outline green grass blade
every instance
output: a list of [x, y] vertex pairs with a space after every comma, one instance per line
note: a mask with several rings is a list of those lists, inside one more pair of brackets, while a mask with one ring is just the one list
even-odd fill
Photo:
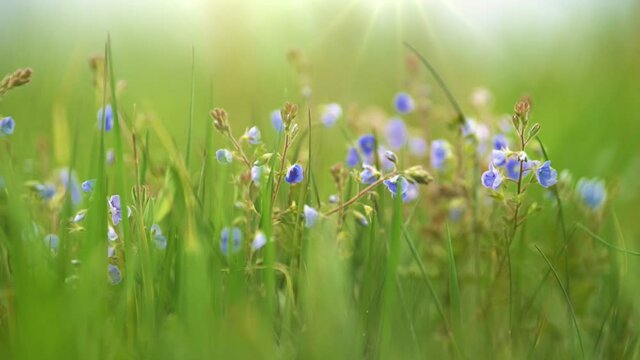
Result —
[[566, 302], [569, 308], [571, 313], [571, 317], [573, 321], [578, 339], [583, 359], [585, 358], [585, 354], [584, 349], [582, 338], [579, 326], [573, 305], [571, 301], [568, 293], [559, 276], [557, 272], [550, 261], [544, 253], [538, 246], [539, 245], [534, 245], [537, 250], [544, 259], [556, 279], [558, 285], [562, 291]]
[[594, 239], [604, 245], [612, 249], [622, 252], [626, 254], [637, 256], [640, 256], [640, 252], [631, 250], [628, 250], [615, 245], [608, 242], [598, 235], [594, 233], [585, 226], [580, 223], [577, 223], [576, 226], [581, 229], [589, 235]]

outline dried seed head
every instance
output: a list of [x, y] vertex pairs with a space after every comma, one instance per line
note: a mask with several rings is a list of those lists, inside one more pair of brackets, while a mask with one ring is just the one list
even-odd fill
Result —
[[515, 114], [521, 117], [526, 117], [530, 111], [531, 109], [531, 98], [528, 96], [524, 96], [515, 104], [514, 108]]
[[291, 126], [290, 125], [297, 115], [298, 107], [296, 104], [291, 104], [293, 103], [286, 102], [281, 110], [281, 116], [286, 129], [287, 129]]
[[226, 133], [229, 129], [227, 118], [227, 114], [225, 110], [221, 108], [216, 108], [210, 111], [210, 115], [212, 118], [214, 127], [219, 131], [223, 133]]

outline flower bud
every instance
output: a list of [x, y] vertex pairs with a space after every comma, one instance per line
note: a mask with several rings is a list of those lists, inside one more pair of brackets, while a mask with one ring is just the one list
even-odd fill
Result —
[[539, 133], [541, 126], [539, 123], [535, 123], [530, 129], [528, 133], [528, 138], [529, 140], [535, 137]]
[[406, 170], [405, 174], [408, 178], [417, 183], [425, 185], [429, 184], [433, 179], [433, 178], [423, 167], [418, 165], [419, 166], [414, 166]]
[[397, 156], [391, 151], [386, 150], [384, 153], [385, 158], [394, 164], [396, 164], [397, 160]]

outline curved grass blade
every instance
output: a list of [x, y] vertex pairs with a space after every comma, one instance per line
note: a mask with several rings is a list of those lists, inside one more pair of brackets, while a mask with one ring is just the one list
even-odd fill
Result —
[[449, 288], [451, 300], [451, 315], [454, 329], [452, 330], [459, 335], [462, 324], [462, 314], [460, 300], [460, 294], [458, 277], [452, 243], [450, 230], [448, 224], [445, 224], [448, 244], [449, 270]]
[[610, 243], [606, 241], [596, 234], [594, 233], [585, 226], [580, 223], [577, 223], [576, 226], [584, 231], [594, 239], [606, 246], [615, 250], [628, 254], [638, 256], [640, 256], [640, 252], [636, 251], [630, 250], [625, 249]]
[[448, 100], [456, 112], [458, 116], [457, 120], [462, 126], [465, 121], [465, 117], [463, 111], [454, 97], [452, 93], [444, 81], [439, 74], [426, 58], [421, 54], [415, 48], [409, 44], [405, 42], [404, 45], [415, 54], [432, 75], [435, 79], [444, 92]]
[[585, 356], [582, 338], [576, 316], [574, 308], [570, 300], [569, 295], [559, 276], [557, 272], [550, 261], [541, 249], [540, 249], [536, 243], [535, 247], [544, 259], [547, 264], [555, 277], [558, 284], [562, 291], [568, 306], [570, 310], [571, 317], [573, 321], [579, 342], [583, 360]]

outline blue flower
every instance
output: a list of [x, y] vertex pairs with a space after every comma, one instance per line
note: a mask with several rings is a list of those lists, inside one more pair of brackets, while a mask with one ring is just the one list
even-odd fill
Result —
[[247, 130], [243, 136], [243, 138], [247, 140], [250, 144], [255, 145], [259, 144], [261, 140], [261, 133], [258, 127], [254, 126]]
[[386, 128], [387, 142], [390, 147], [395, 150], [399, 150], [406, 144], [407, 140], [407, 132], [405, 124], [402, 119], [395, 118], [390, 120]]
[[305, 226], [306, 228], [310, 228], [314, 226], [318, 220], [319, 214], [317, 210], [307, 205], [304, 205], [303, 209], [305, 220]]
[[263, 167], [261, 166], [253, 165], [250, 172], [251, 174], [251, 180], [257, 185], [261, 184], [260, 183], [260, 179], [262, 175]]
[[[516, 181], [518, 180], [520, 171], [520, 161], [515, 158], [509, 158], [506, 163], [505, 168], [507, 172], [507, 178]], [[525, 161], [523, 165], [524, 172], [523, 177], [527, 175], [535, 165], [535, 161]]]
[[236, 227], [229, 228], [225, 227], [221, 233], [221, 240], [220, 247], [223, 254], [228, 255], [229, 253], [229, 244], [230, 236], [231, 234], [232, 248], [234, 253], [239, 251], [242, 238], [242, 234], [240, 229]]
[[503, 180], [502, 174], [496, 169], [493, 163], [489, 163], [489, 170], [484, 172], [481, 177], [482, 185], [487, 188], [497, 190], [500, 186]]
[[101, 108], [99, 109], [97, 114], [98, 122], [98, 128], [102, 128], [102, 125], [103, 117], [105, 121], [104, 130], [108, 132], [109, 131], [113, 128], [113, 111], [111, 105], [107, 105], [105, 108]]
[[505, 152], [501, 150], [494, 150], [496, 149], [492, 150], [491, 158], [491, 162], [496, 166], [500, 167], [505, 165], [507, 161], [507, 157]]
[[321, 115], [321, 119], [325, 127], [332, 127], [335, 123], [342, 115], [342, 109], [340, 105], [336, 103], [332, 103], [325, 106], [323, 114]]
[[255, 251], [259, 250], [261, 248], [265, 245], [266, 245], [267, 241], [266, 235], [261, 231], [259, 230], [255, 233], [254, 238], [252, 244], [252, 250]]
[[107, 237], [109, 241], [115, 241], [118, 239], [118, 235], [115, 230], [110, 224], [108, 227], [108, 230]]
[[508, 149], [508, 140], [505, 135], [501, 134], [496, 134], [493, 138], [493, 149], [498, 150]]
[[346, 161], [347, 167], [352, 168], [356, 167], [360, 162], [360, 157], [355, 147], [350, 147], [347, 151], [347, 156]]
[[75, 171], [71, 171], [67, 168], [62, 168], [64, 169], [59, 170], [59, 177], [62, 184], [65, 190], [70, 190], [71, 194], [72, 203], [75, 205], [79, 204], [82, 198], [81, 193], [80, 185]]
[[535, 173], [538, 183], [545, 188], [547, 188], [556, 184], [558, 179], [557, 175], [557, 171], [551, 167], [551, 161], [547, 159], [541, 166], [536, 169]]
[[365, 184], [369, 185], [373, 183], [379, 178], [380, 174], [373, 166], [368, 165], [364, 164], [366, 165], [363, 165], [363, 169], [360, 173], [360, 179], [363, 184]]
[[218, 149], [216, 152], [216, 157], [217, 161], [221, 164], [230, 164], [232, 161], [233, 157], [231, 151], [230, 151], [226, 149]]
[[108, 246], [107, 257], [110, 258], [115, 258], [116, 256], [116, 250], [115, 246]]
[[109, 165], [112, 165], [115, 161], [115, 153], [113, 149], [111, 147], [109, 150], [108, 148], [105, 154], [106, 163]]
[[95, 186], [96, 180], [94, 179], [90, 179], [92, 180], [87, 180], [83, 182], [82, 181], [81, 187], [82, 191], [86, 193], [92, 192]]
[[56, 191], [55, 187], [51, 184], [36, 184], [35, 188], [39, 195], [41, 199], [47, 201], [51, 199], [55, 196]]
[[446, 140], [439, 139], [432, 141], [431, 146], [430, 159], [431, 165], [434, 169], [439, 170], [443, 170], [446, 164], [447, 159], [450, 157], [450, 145]]
[[155, 244], [158, 249], [162, 250], [166, 249], [167, 245], [167, 240], [166, 236], [164, 236], [159, 225], [154, 223], [151, 227], [150, 232]]
[[358, 141], [359, 146], [363, 154], [366, 156], [372, 155], [375, 149], [376, 144], [375, 138], [374, 136], [370, 134], [366, 134], [361, 136]]
[[109, 280], [112, 285], [117, 285], [121, 283], [122, 279], [122, 278], [120, 270], [117, 265], [109, 264], [108, 265], [108, 276]]
[[13, 118], [11, 117], [6, 117], [1, 119], [0, 120], [0, 137], [11, 135], [13, 134], [15, 127], [15, 122]]
[[59, 245], [59, 239], [57, 235], [55, 234], [47, 234], [43, 239], [45, 245], [53, 254], [57, 254], [58, 253]]
[[281, 132], [284, 130], [284, 126], [282, 116], [280, 110], [273, 110], [271, 114], [271, 119], [273, 126], [276, 131], [277, 132]]
[[408, 94], [404, 92], [399, 92], [394, 98], [394, 106], [396, 110], [400, 113], [405, 114], [412, 112], [414, 110], [415, 106], [413, 98]]
[[409, 182], [403, 177], [399, 175], [397, 175], [389, 179], [382, 181], [394, 198], [397, 194], [398, 188], [398, 184], [400, 184], [401, 190], [401, 195], [403, 200], [406, 200], [409, 186]]
[[422, 138], [418, 137], [414, 137], [409, 140], [409, 150], [413, 155], [418, 156], [424, 156], [427, 152], [427, 142]]
[[72, 221], [75, 223], [77, 223], [82, 221], [85, 219], [87, 210], [81, 210], [73, 217]]
[[461, 130], [462, 130], [462, 134], [464, 137], [475, 136], [477, 132], [478, 126], [477, 121], [476, 123], [475, 119], [470, 118], [466, 118]]
[[285, 178], [285, 181], [290, 184], [296, 184], [301, 182], [304, 178], [304, 171], [301, 165], [297, 164], [295, 164], [288, 168]]
[[118, 195], [112, 195], [108, 201], [113, 225], [116, 226], [120, 223], [122, 219], [121, 208], [120, 196]]
[[403, 199], [404, 202], [410, 202], [418, 198], [419, 194], [419, 189], [417, 184], [415, 183], [408, 182], [408, 187], [405, 195]]
[[607, 198], [607, 193], [604, 181], [597, 179], [589, 179], [581, 178], [577, 184], [576, 190], [581, 199], [586, 206], [593, 210], [599, 210], [604, 204]]

